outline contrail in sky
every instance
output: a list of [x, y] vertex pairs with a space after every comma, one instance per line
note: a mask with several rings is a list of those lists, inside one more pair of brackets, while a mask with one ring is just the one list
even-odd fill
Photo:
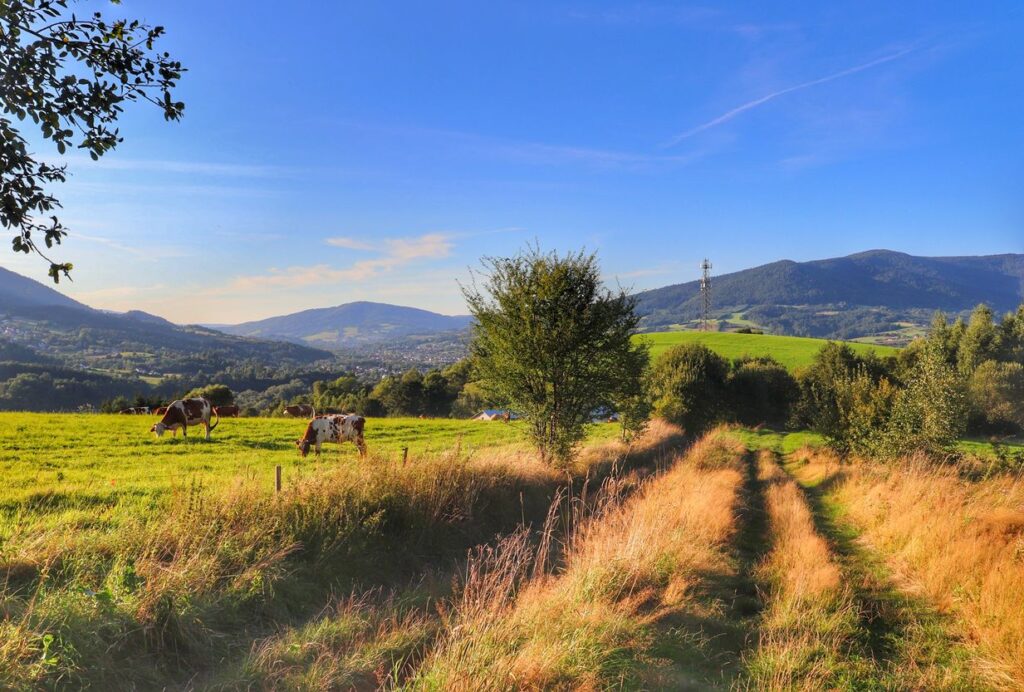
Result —
[[665, 146], [673, 146], [686, 139], [696, 134], [724, 123], [747, 111], [787, 94], [840, 79], [845, 77], [897, 59], [911, 52], [917, 48], [911, 47], [835, 73], [830, 75], [795, 85], [769, 94], [736, 107], [715, 118], [673, 137]]

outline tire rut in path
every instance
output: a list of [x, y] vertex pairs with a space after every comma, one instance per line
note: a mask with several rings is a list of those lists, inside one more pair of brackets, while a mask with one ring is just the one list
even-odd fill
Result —
[[961, 643], [949, 634], [944, 617], [926, 602], [902, 590], [895, 583], [879, 555], [860, 543], [858, 530], [838, 518], [839, 509], [829, 497], [828, 490], [838, 477], [832, 477], [817, 485], [805, 482], [783, 462], [783, 469], [796, 481], [810, 509], [817, 532], [827, 540], [847, 583], [853, 590], [858, 609], [858, 635], [856, 643], [862, 656], [870, 662], [874, 672], [874, 684], [883, 688], [926, 689], [939, 684], [946, 689], [977, 689], [978, 682], [968, 670], [966, 651]]
[[707, 676], [708, 684], [734, 687], [743, 675], [742, 656], [759, 640], [759, 622], [764, 605], [760, 586], [755, 577], [755, 570], [769, 549], [768, 522], [763, 485], [758, 477], [754, 455], [748, 451], [744, 455], [742, 462], [743, 481], [739, 491], [736, 516], [737, 528], [731, 551], [734, 568], [729, 575], [713, 575], [705, 581], [706, 589], [699, 597], [708, 604], [719, 604], [717, 616], [706, 618], [698, 623], [692, 623], [690, 628], [707, 636], [713, 650], [707, 658], [717, 667], [715, 673]]

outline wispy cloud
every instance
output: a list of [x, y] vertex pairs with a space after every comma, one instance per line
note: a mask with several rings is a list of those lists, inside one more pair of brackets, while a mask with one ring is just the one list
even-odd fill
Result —
[[383, 125], [379, 123], [347, 122], [348, 126], [371, 132], [384, 133], [398, 137], [429, 141], [435, 139], [448, 155], [454, 150], [469, 154], [516, 164], [543, 166], [578, 166], [600, 171], [632, 171], [641, 172], [688, 164], [704, 156], [702, 152], [679, 155], [639, 152], [521, 140], [448, 129], [402, 125]]
[[673, 146], [697, 134], [727, 122], [748, 111], [788, 94], [841, 79], [846, 77], [898, 59], [914, 51], [917, 47], [909, 47], [867, 62], [812, 80], [779, 90], [740, 105], [708, 121], [690, 129], [670, 139], [664, 146]]
[[171, 246], [159, 246], [148, 243], [138, 246], [129, 245], [107, 237], [74, 232], [68, 237], [71, 242], [78, 240], [105, 246], [116, 252], [127, 254], [140, 259], [149, 260], [161, 260], [185, 257], [189, 256], [188, 252], [179, 247]]
[[349, 237], [340, 236], [338, 237], [332, 237], [325, 239], [326, 244], [336, 247], [364, 251], [373, 250], [374, 246], [368, 242]]
[[453, 246], [450, 235], [434, 233], [411, 238], [393, 238], [383, 240], [379, 247], [383, 251], [380, 256], [358, 261], [348, 267], [340, 268], [322, 263], [310, 266], [294, 266], [283, 269], [271, 269], [265, 274], [235, 277], [220, 293], [257, 290], [273, 287], [294, 288], [318, 284], [328, 285], [348, 281], [354, 282], [367, 280], [422, 259], [440, 259], [449, 256]]
[[537, 143], [494, 140], [487, 140], [481, 149], [490, 155], [514, 162], [541, 165], [565, 165], [578, 164], [601, 170], [639, 170], [662, 166], [689, 164], [699, 158], [702, 154], [672, 155], [662, 155], [582, 147], [553, 145]]

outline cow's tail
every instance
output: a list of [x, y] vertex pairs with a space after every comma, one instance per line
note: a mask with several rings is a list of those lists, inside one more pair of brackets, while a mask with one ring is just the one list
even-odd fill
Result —
[[216, 421], [210, 426], [209, 430], [211, 431], [215, 429], [219, 423], [219, 414], [216, 407], [211, 406], [212, 413], [216, 417]]

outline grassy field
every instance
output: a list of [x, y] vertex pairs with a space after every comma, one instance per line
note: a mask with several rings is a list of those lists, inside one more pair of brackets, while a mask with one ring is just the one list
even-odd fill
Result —
[[[151, 416], [2, 414], [0, 418], [0, 466], [8, 481], [0, 495], [0, 689], [91, 686], [101, 689], [260, 686], [246, 657], [263, 638], [280, 631], [297, 631], [334, 602], [334, 593], [359, 593], [364, 605], [400, 584], [415, 584], [401, 602], [424, 605], [449, 592], [456, 568], [468, 549], [516, 529], [523, 522], [542, 522], [553, 500], [565, 490], [635, 463], [656, 463], [660, 446], [678, 438], [678, 430], [664, 427], [632, 450], [618, 441], [616, 425], [595, 426], [575, 469], [557, 471], [543, 465], [522, 443], [519, 424], [410, 419], [369, 420], [367, 425], [368, 459], [358, 460], [354, 448], [329, 446], [321, 460], [299, 458], [293, 444], [306, 423], [287, 419], [224, 419], [211, 440], [156, 439], [148, 432]], [[283, 492], [273, 492], [274, 465], [284, 466]], [[410, 448], [407, 464], [402, 462], [401, 448]]]
[[[152, 416], [0, 414], [0, 467], [7, 481], [0, 493], [0, 688], [193, 689], [806, 689], [1014, 689], [1024, 682], [1018, 596], [1024, 583], [1019, 557], [1024, 527], [1022, 480], [993, 466], [938, 466], [917, 460], [839, 464], [816, 434], [724, 427], [695, 442], [661, 420], [633, 447], [617, 441], [617, 425], [595, 426], [573, 469], [548, 468], [523, 444], [521, 424], [409, 419], [368, 420], [369, 458], [360, 461], [351, 445], [300, 461], [293, 444], [305, 421], [286, 419], [224, 419], [211, 440], [156, 439], [147, 432]], [[284, 467], [284, 489], [273, 492], [275, 465]], [[970, 441], [963, 450], [984, 456], [987, 443]]]
[[[200, 429], [193, 430], [187, 440], [181, 436], [157, 438], [148, 431], [156, 416], [80, 414], [0, 413], [0, 471], [6, 480], [0, 492], [0, 513], [5, 517], [37, 511], [50, 515], [53, 507], [63, 508], [58, 514], [77, 521], [79, 512], [92, 512], [103, 507], [135, 508], [144, 511], [173, 489], [193, 483], [216, 489], [244, 476], [272, 488], [276, 465], [282, 465], [284, 479], [338, 465], [351, 466], [359, 464], [355, 445], [325, 445], [320, 461], [312, 455], [302, 460], [293, 442], [303, 434], [306, 421], [280, 418], [223, 418], [207, 443]], [[495, 448], [524, 449], [522, 424], [440, 419], [388, 418], [367, 420], [366, 441], [376, 458], [399, 459], [405, 446], [412, 457], [439, 453], [458, 445], [468, 455]], [[616, 425], [593, 426], [591, 436], [593, 442], [614, 438], [619, 431]], [[132, 512], [118, 511], [109, 514], [122, 518]]]
[[[635, 338], [649, 340], [652, 358], [656, 358], [675, 345], [689, 343], [701, 343], [726, 358], [733, 359], [745, 356], [771, 356], [790, 370], [810, 364], [817, 353], [827, 341], [819, 339], [773, 335], [686, 331], [643, 333]], [[891, 347], [849, 342], [855, 352], [863, 354], [873, 350], [880, 356], [895, 354], [898, 349]]]

